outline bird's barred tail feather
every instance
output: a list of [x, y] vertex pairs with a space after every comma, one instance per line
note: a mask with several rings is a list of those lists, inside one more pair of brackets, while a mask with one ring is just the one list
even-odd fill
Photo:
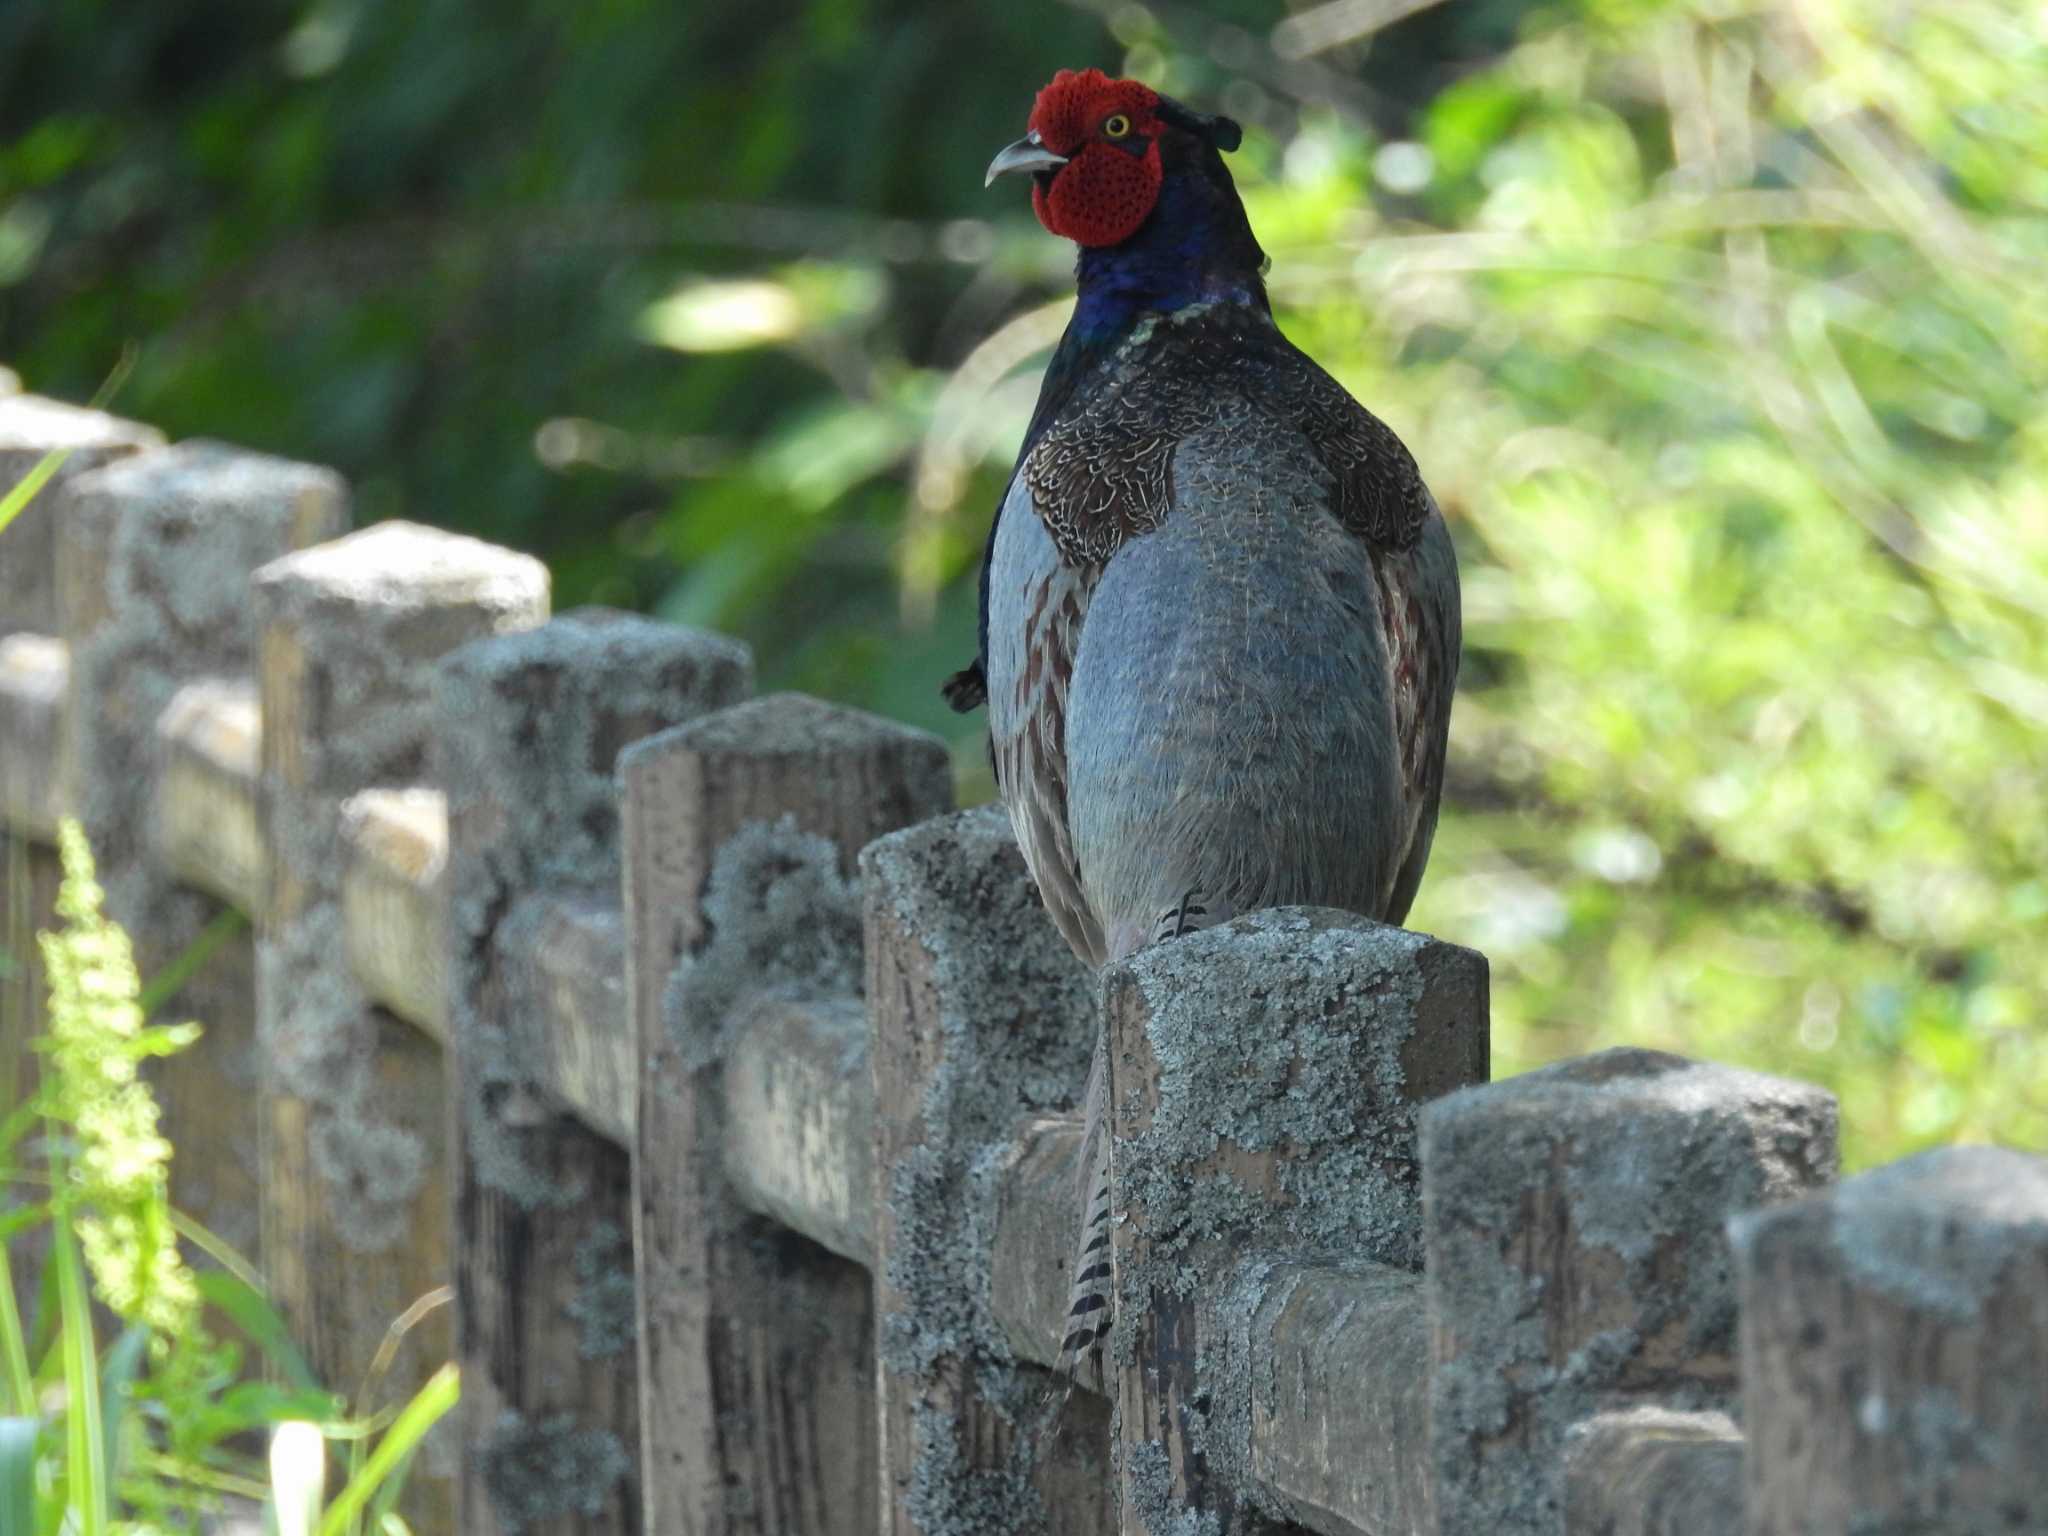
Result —
[[1083, 1103], [1083, 1134], [1077, 1184], [1078, 1203], [1083, 1213], [1071, 1275], [1069, 1310], [1057, 1369], [1072, 1382], [1087, 1383], [1101, 1380], [1102, 1356], [1113, 1311], [1111, 1300], [1113, 1281], [1111, 1243], [1110, 1148], [1108, 1130], [1107, 1036], [1098, 1034]]

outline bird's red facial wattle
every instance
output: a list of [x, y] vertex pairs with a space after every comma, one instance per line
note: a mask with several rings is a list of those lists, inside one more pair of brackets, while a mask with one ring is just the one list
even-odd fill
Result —
[[1043, 168], [1033, 177], [1033, 209], [1050, 232], [1086, 246], [1116, 246], [1137, 231], [1156, 204], [1163, 175], [1158, 140], [1167, 125], [1157, 112], [1160, 96], [1138, 81], [1108, 78], [1101, 70], [1061, 71], [1037, 96], [1028, 124], [1031, 142], [1066, 163]]

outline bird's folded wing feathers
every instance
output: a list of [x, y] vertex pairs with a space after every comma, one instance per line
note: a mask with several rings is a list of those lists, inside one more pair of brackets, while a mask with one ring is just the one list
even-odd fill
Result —
[[[1067, 697], [1087, 606], [1095, 585], [1095, 571], [1064, 564], [1046, 540], [1020, 528], [1026, 548], [1019, 556], [1005, 547], [1006, 564], [1025, 559], [1035, 568], [1024, 574], [1021, 629], [998, 633], [997, 643], [1018, 643], [1017, 665], [997, 667], [989, 701], [991, 745], [999, 787], [1024, 857], [1050, 916], [1077, 955], [1093, 967], [1104, 960], [1103, 931], [1085, 896], [1068, 819], [1066, 733]], [[1041, 559], [1032, 547], [1044, 543]]]

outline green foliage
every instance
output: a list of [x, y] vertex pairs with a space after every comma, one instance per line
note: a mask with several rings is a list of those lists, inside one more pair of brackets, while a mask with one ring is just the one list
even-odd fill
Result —
[[56, 1198], [91, 1270], [96, 1292], [116, 1316], [172, 1340], [194, 1325], [199, 1304], [197, 1288], [172, 1232], [168, 1196], [169, 1144], [158, 1134], [158, 1106], [137, 1068], [144, 1059], [183, 1049], [199, 1037], [195, 1025], [145, 1027], [140, 984], [126, 932], [105, 916], [84, 832], [68, 819], [58, 834], [64, 877], [56, 906], [62, 929], [40, 937], [50, 996], [49, 1080], [43, 1111], [76, 1137], [67, 1180], [57, 1182]]
[[83, 395], [124, 339], [142, 339], [125, 408], [162, 425], [337, 463], [358, 486], [361, 516], [409, 513], [542, 553], [563, 603], [602, 600], [734, 631], [757, 645], [764, 687], [800, 687], [952, 733], [968, 798], [988, 793], [977, 722], [944, 716], [935, 686], [973, 647], [973, 568], [1045, 354], [1065, 317], [1069, 253], [980, 172], [1055, 66], [1102, 63], [1247, 121], [1235, 168], [1268, 251], [1282, 323], [1409, 441], [1455, 526], [1469, 617], [1447, 813], [1413, 923], [1482, 947], [1493, 960], [1497, 1072], [1627, 1040], [1819, 1079], [1842, 1093], [1852, 1163], [1962, 1137], [2048, 1146], [2048, 1052], [2029, 1014], [2048, 989], [2048, 864], [2036, 782], [2048, 712], [2048, 309], [2048, 34], [2038, 10], [1987, 0], [1459, 0], [1362, 39], [1342, 35], [1352, 9], [1231, 0], [1185, 5], [962, 6], [935, 0], [789, 0], [761, 9], [319, 2], [234, 11], [183, 0], [111, 14], [82, 0], [31, 0], [0, 25], [0, 351], [38, 388]]
[[[456, 1400], [454, 1367], [443, 1371], [390, 1421], [345, 1416], [340, 1402], [317, 1387], [245, 1261], [169, 1206], [169, 1147], [157, 1131], [157, 1103], [137, 1069], [146, 1058], [182, 1049], [196, 1039], [196, 1027], [148, 1026], [129, 940], [104, 912], [85, 835], [69, 820], [60, 825], [59, 930], [41, 936], [50, 1001], [46, 1069], [35, 1101], [10, 1115], [3, 1154], [9, 1190], [41, 1189], [48, 1199], [0, 1216], [0, 1359], [6, 1375], [0, 1403], [0, 1507], [7, 1531], [40, 1536], [117, 1530], [135, 1536], [192, 1528], [227, 1495], [307, 1501], [287, 1475], [304, 1466], [304, 1434], [349, 1444], [348, 1477], [334, 1504], [319, 1515], [319, 1536], [403, 1530], [392, 1510], [419, 1440]], [[46, 1226], [53, 1343], [25, 1326], [16, 1304], [15, 1257]], [[272, 1459], [285, 1481], [272, 1490], [259, 1464], [242, 1448], [250, 1434], [292, 1424], [301, 1454]], [[223, 1322], [255, 1345], [287, 1387], [254, 1379], [242, 1344], [215, 1331]], [[41, 1170], [23, 1165], [23, 1132], [41, 1119]], [[204, 1251], [220, 1268], [194, 1271], [183, 1259], [181, 1239]], [[103, 1351], [95, 1340], [99, 1320], [110, 1315], [122, 1327]]]
[[1468, 592], [1468, 687], [1455, 728], [1453, 806], [1415, 921], [1482, 946], [1496, 963], [1496, 1058], [1508, 1069], [1627, 1040], [1818, 1078], [1843, 1095], [1846, 1154], [1856, 1164], [1957, 1137], [2048, 1145], [2048, 1055], [2028, 1001], [2048, 991], [2046, 825], [2034, 781], [2048, 712], [2048, 321], [2037, 279], [2048, 255], [2048, 34], [1989, 4], [1898, 9], [1843, 0], [1833, 5], [1668, 5], [1603, 26], [1544, 30], [1423, 119], [1425, 143], [1472, 131], [1473, 102], [1492, 97], [1493, 140], [1424, 188], [1406, 218], [1392, 205], [1318, 253], [1349, 268], [1339, 280], [1310, 268], [1282, 289], [1308, 339], [1337, 354], [1361, 303], [1380, 323], [1349, 377], [1398, 422], [1460, 525]]

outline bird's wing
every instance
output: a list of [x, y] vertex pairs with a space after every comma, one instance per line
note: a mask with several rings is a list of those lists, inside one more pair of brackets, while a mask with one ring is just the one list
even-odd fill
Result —
[[1422, 878], [1438, 813], [1451, 702], [1458, 668], [1461, 633], [1460, 598], [1455, 556], [1441, 514], [1412, 456], [1396, 434], [1290, 342], [1274, 364], [1275, 396], [1285, 401], [1315, 452], [1333, 476], [1333, 511], [1340, 523], [1371, 546], [1405, 814], [1398, 867], [1382, 919], [1396, 925], [1404, 919]]
[[1405, 919], [1420, 883], [1433, 838], [1443, 780], [1450, 714], [1460, 657], [1461, 619], [1457, 566], [1448, 531], [1431, 498], [1430, 514], [1412, 549], [1381, 552], [1376, 562], [1380, 587], [1380, 607], [1390, 668], [1402, 783], [1408, 821], [1404, 850], [1384, 919], [1397, 925]]
[[[1068, 819], [1066, 731], [1067, 699], [1082, 627], [1096, 581], [1096, 568], [1067, 562], [1031, 509], [1006, 506], [989, 557], [991, 615], [988, 672], [991, 750], [1000, 792], [1028, 866], [1050, 916], [1077, 955], [1093, 967], [1104, 959], [1103, 927], [1085, 897]], [[1031, 492], [1020, 474], [1009, 499], [1028, 498]]]

